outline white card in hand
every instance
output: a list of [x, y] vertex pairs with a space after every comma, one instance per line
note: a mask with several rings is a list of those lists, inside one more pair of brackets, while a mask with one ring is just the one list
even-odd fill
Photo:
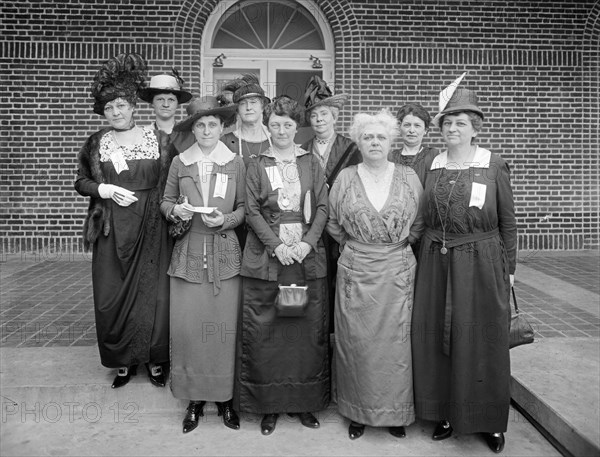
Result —
[[469, 206], [475, 206], [482, 210], [485, 200], [486, 194], [486, 190], [487, 186], [485, 184], [481, 184], [474, 182], [472, 184], [472, 189], [470, 201]]
[[187, 207], [194, 212], [204, 214], [210, 214], [217, 208], [215, 207], [193, 207]]
[[277, 166], [272, 166], [268, 167], [265, 167], [271, 186], [273, 191], [278, 189], [283, 188], [283, 184], [281, 176], [279, 170]]

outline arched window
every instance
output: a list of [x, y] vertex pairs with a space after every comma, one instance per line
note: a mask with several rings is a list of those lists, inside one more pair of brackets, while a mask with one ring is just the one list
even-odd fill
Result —
[[242, 0], [234, 3], [222, 2], [226, 9], [217, 7], [207, 22], [203, 35], [202, 46], [202, 70], [203, 94], [217, 94], [225, 83], [245, 73], [257, 74], [268, 97], [284, 94], [301, 101], [307, 81], [313, 74], [318, 74], [333, 87], [333, 38], [326, 19], [314, 2], [309, 0]]

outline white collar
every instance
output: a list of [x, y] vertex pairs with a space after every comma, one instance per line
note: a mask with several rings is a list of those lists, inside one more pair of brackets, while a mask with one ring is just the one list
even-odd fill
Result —
[[225, 144], [219, 141], [211, 153], [207, 156], [204, 155], [196, 142], [194, 144], [179, 155], [180, 159], [185, 166], [188, 166], [203, 160], [208, 160], [220, 166], [222, 166], [232, 161], [236, 157]]
[[[476, 168], [489, 168], [491, 156], [491, 152], [488, 150], [477, 146], [475, 153], [472, 160], [469, 165], [469, 168], [473, 167]], [[437, 155], [434, 159], [431, 165], [431, 170], [443, 168], [447, 168], [448, 162], [448, 154], [447, 150], [445, 150]], [[460, 168], [452, 165], [456, 165], [457, 164], [450, 164], [451, 166], [448, 168]]]

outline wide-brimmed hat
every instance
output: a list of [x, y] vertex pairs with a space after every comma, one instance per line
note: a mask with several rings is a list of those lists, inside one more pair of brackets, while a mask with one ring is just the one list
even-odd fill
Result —
[[180, 82], [175, 76], [167, 74], [161, 74], [152, 77], [149, 86], [139, 91], [139, 98], [149, 103], [153, 103], [153, 99], [156, 94], [168, 92], [169, 93], [173, 93], [177, 98], [179, 103], [186, 103], [194, 96], [189, 92], [182, 89]]
[[345, 94], [338, 94], [334, 95], [324, 80], [317, 75], [312, 76], [307, 85], [304, 96], [305, 102], [305, 107], [307, 116], [312, 109], [321, 106], [331, 106], [340, 109], [347, 101], [349, 97]]
[[186, 108], [188, 117], [174, 126], [174, 131], [186, 131], [191, 129], [195, 121], [204, 116], [217, 116], [221, 118], [226, 126], [231, 123], [235, 116], [237, 108], [236, 104], [223, 105], [218, 101], [217, 97], [196, 97], [190, 102]]
[[238, 86], [233, 95], [233, 103], [237, 104], [242, 100], [247, 98], [256, 97], [261, 98], [264, 104], [270, 103], [271, 101], [266, 95], [257, 77], [251, 74], [247, 74], [237, 80]]
[[433, 119], [433, 124], [439, 127], [439, 122], [442, 117], [449, 114], [466, 111], [472, 111], [484, 118], [484, 114], [478, 105], [478, 98], [476, 94], [473, 90], [463, 87], [458, 86], [466, 74], [466, 71], [450, 85], [440, 92], [439, 108], [439, 112]]

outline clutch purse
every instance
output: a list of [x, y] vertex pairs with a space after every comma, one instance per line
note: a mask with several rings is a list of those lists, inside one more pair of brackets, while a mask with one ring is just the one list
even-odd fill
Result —
[[530, 323], [526, 319], [524, 315], [520, 314], [516, 298], [515, 292], [513, 287], [511, 287], [512, 294], [515, 310], [515, 314], [511, 316], [510, 326], [509, 345], [510, 348], [534, 342], [534, 331]]
[[299, 317], [304, 316], [308, 302], [308, 286], [299, 286], [295, 284], [292, 284], [288, 286], [279, 285], [279, 291], [275, 301], [275, 305], [277, 316], [284, 317]]
[[[168, 220], [168, 231], [170, 236], [176, 240], [181, 238], [189, 231], [192, 222], [191, 218], [188, 220], [183, 220], [178, 218], [176, 221]], [[176, 202], [178, 204], [187, 203], [187, 196], [180, 195]]]

